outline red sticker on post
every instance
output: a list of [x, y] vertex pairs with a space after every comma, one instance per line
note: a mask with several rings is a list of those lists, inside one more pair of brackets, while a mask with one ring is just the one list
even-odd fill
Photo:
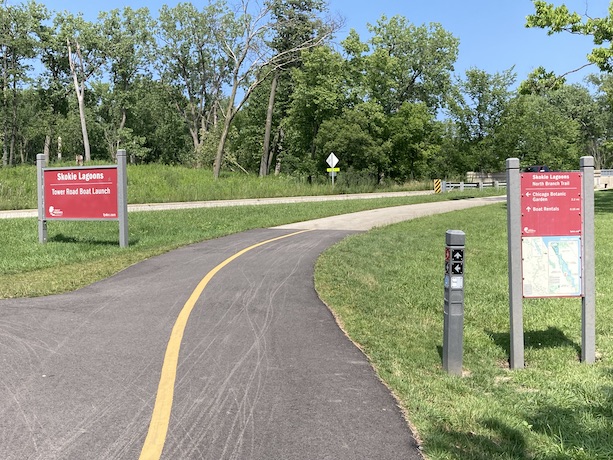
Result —
[[582, 232], [582, 177], [580, 172], [546, 172], [542, 173], [521, 173], [521, 225], [523, 237], [556, 236], [581, 236]]

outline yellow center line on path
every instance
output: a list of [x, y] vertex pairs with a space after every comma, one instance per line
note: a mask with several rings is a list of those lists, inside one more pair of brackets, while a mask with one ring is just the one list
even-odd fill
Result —
[[253, 249], [269, 243], [310, 231], [311, 230], [304, 230], [270, 239], [253, 245], [242, 250], [223, 261], [210, 271], [199, 283], [183, 307], [173, 327], [168, 343], [164, 359], [155, 403], [147, 436], [140, 455], [139, 460], [159, 460], [163, 450], [167, 434], [170, 418], [174, 394], [174, 390], [180, 347], [188, 319], [197, 301], [212, 278], [223, 268], [231, 262]]

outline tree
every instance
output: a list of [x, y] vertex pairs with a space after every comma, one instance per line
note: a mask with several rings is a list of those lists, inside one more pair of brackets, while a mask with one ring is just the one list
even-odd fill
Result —
[[317, 135], [316, 142], [318, 146], [317, 165], [321, 170], [324, 166], [326, 157], [333, 152], [342, 162], [344, 171], [365, 172], [371, 175], [374, 179], [374, 183], [378, 183], [385, 175], [388, 170], [389, 164], [387, 120], [379, 104], [371, 102], [366, 102], [353, 107], [348, 107], [337, 117], [331, 118], [323, 122]]
[[2, 90], [3, 94], [2, 103], [2, 129], [3, 147], [2, 162], [3, 166], [12, 165], [15, 157], [15, 150], [18, 134], [18, 112], [22, 87], [26, 84], [28, 77], [27, 72], [29, 68], [28, 61], [36, 56], [36, 52], [38, 45], [38, 39], [36, 32], [40, 27], [41, 22], [49, 15], [44, 7], [32, 1], [18, 6], [7, 5], [4, 0], [0, 0], [0, 50]]
[[[263, 176], [268, 175], [273, 158], [274, 151], [271, 147], [271, 137], [273, 125], [273, 116], [279, 85], [279, 79], [284, 75], [288, 75], [287, 68], [299, 66], [300, 56], [287, 53], [289, 51], [321, 34], [325, 34], [329, 32], [322, 28], [322, 22], [318, 17], [318, 13], [325, 11], [325, 3], [321, 0], [270, 0], [271, 18], [273, 22], [274, 34], [270, 44], [275, 53], [284, 56], [279, 61], [277, 68], [272, 74], [266, 114], [266, 120], [259, 175]], [[290, 94], [286, 91], [282, 93], [286, 104]], [[279, 114], [282, 118], [285, 113]]]
[[532, 94], [543, 94], [551, 90], [557, 90], [564, 86], [566, 79], [563, 77], [557, 77], [554, 72], [548, 72], [544, 67], [540, 66], [529, 74], [527, 79], [521, 82], [518, 89], [518, 93], [523, 95]]
[[[613, 71], [613, 9], [609, 8], [609, 16], [602, 18], [593, 18], [570, 11], [565, 5], [557, 6], [542, 0], [534, 0], [535, 14], [527, 16], [527, 27], [535, 27], [547, 29], [549, 35], [562, 32], [592, 36], [596, 46], [587, 57], [588, 62], [598, 66], [602, 71], [609, 72]], [[607, 42], [609, 46], [601, 46]]]
[[431, 159], [435, 157], [439, 150], [441, 133], [441, 129], [434, 116], [424, 102], [414, 103], [405, 102], [391, 118], [390, 123], [390, 145], [391, 145], [389, 158], [390, 166], [390, 177], [400, 181], [412, 180], [420, 178], [429, 177], [429, 164]]
[[109, 84], [101, 87], [107, 89], [106, 96], [106, 114], [107, 125], [105, 134], [109, 147], [109, 155], [114, 158], [116, 151], [125, 143], [137, 148], [139, 144], [137, 137], [132, 136], [132, 130], [126, 126], [129, 111], [135, 103], [135, 83], [138, 77], [146, 72], [151, 57], [153, 44], [153, 22], [147, 8], [142, 8], [134, 10], [126, 6], [121, 13], [118, 9], [101, 13], [99, 20], [101, 21], [101, 31], [105, 39], [105, 62], [108, 76]]
[[472, 170], [487, 171], [496, 171], [501, 169], [503, 159], [493, 147], [492, 142], [495, 132], [506, 109], [512, 93], [509, 87], [515, 82], [515, 74], [510, 69], [501, 73], [490, 74], [480, 69], [472, 68], [467, 70], [465, 80], [459, 80], [448, 100], [449, 107], [448, 112], [457, 125], [461, 148], [465, 155], [471, 158], [470, 162]]
[[372, 52], [364, 59], [367, 90], [371, 99], [378, 101], [388, 115], [398, 110], [406, 102], [423, 102], [434, 111], [444, 105], [445, 96], [451, 85], [451, 75], [458, 51], [458, 40], [439, 24], [433, 23], [429, 25], [415, 26], [402, 16], [395, 16], [388, 20], [386, 16], [382, 16], [375, 25], [369, 25], [369, 30], [373, 35], [369, 42]]
[[[214, 164], [214, 178], [219, 177], [226, 142], [233, 119], [257, 87], [274, 72], [299, 56], [301, 52], [321, 45], [332, 31], [315, 36], [310, 36], [294, 44], [291, 48], [276, 52], [267, 45], [270, 41], [270, 35], [275, 29], [275, 21], [270, 17], [271, 9], [274, 3], [265, 5], [258, 11], [251, 15], [249, 0], [241, 0], [241, 10], [238, 16], [229, 14], [225, 15], [222, 24], [223, 34], [218, 35], [218, 40], [230, 63], [230, 94], [227, 100], [223, 124]], [[241, 96], [237, 96], [241, 87], [243, 91]]]
[[548, 164], [551, 168], [560, 170], [576, 168], [579, 152], [580, 127], [578, 122], [569, 117], [546, 97], [541, 95], [520, 95], [511, 101], [507, 110], [501, 121], [494, 140], [495, 148], [507, 156], [518, 157], [523, 165], [540, 164]]
[[315, 173], [316, 139], [320, 128], [325, 121], [341, 114], [346, 102], [346, 81], [343, 74], [345, 68], [342, 56], [327, 46], [321, 46], [313, 49], [303, 54], [303, 64], [300, 68], [292, 69], [292, 76], [293, 90], [287, 121], [290, 152], [294, 158], [299, 158], [303, 164], [303, 170], [309, 174]]
[[91, 161], [91, 151], [87, 126], [86, 106], [85, 97], [88, 82], [94, 75], [100, 71], [105, 59], [104, 46], [98, 25], [84, 20], [82, 15], [75, 16], [66, 12], [56, 16], [56, 23], [60, 31], [60, 36], [65, 37], [71, 76], [77, 100], [83, 141], [84, 159], [87, 162]]
[[613, 75], [606, 73], [602, 73], [598, 75], [592, 75], [588, 77], [589, 82], [596, 87], [595, 102], [598, 108], [595, 118], [603, 128], [599, 137], [593, 138], [588, 146], [588, 154], [594, 157], [596, 169], [603, 169], [613, 167]]
[[[190, 3], [179, 3], [174, 9], [165, 5], [160, 9], [157, 27], [158, 40], [161, 45], [155, 51], [157, 55], [155, 67], [160, 76], [164, 87], [172, 88], [172, 94], [183, 94], [182, 98], [173, 97], [175, 107], [181, 115], [191, 135], [195, 155], [200, 154], [205, 141], [211, 134], [217, 125], [223, 98], [224, 85], [230, 85], [229, 60], [219, 45], [220, 36], [224, 29], [223, 18], [229, 14], [223, 2], [211, 3], [199, 11]], [[235, 33], [231, 28], [227, 33]]]

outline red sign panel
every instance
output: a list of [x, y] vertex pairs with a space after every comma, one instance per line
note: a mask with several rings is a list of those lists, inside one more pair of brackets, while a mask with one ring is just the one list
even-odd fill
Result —
[[43, 170], [44, 178], [44, 193], [45, 215], [46, 219], [79, 219], [114, 220], [118, 219], [117, 171], [116, 167], [81, 167], [69, 169], [47, 169]]
[[521, 173], [521, 224], [523, 237], [556, 236], [581, 236], [582, 230], [582, 201], [581, 197], [582, 185], [582, 177], [580, 172], [544, 172], [540, 173]]

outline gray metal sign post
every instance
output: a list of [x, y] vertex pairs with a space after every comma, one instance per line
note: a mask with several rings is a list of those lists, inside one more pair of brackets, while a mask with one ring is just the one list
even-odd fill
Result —
[[508, 252], [509, 292], [510, 327], [510, 369], [524, 368], [524, 342], [523, 319], [523, 295], [521, 249], [521, 208], [520, 162], [518, 158], [510, 158], [506, 160], [507, 184], [507, 218]]
[[580, 170], [582, 174], [583, 219], [582, 238], [582, 280], [583, 286], [582, 309], [582, 337], [581, 360], [586, 363], [595, 363], [595, 252], [594, 219], [594, 158], [590, 156], [580, 158]]
[[44, 154], [37, 154], [37, 178], [38, 200], [38, 227], [39, 243], [47, 243], [47, 222], [45, 218], [45, 213], [43, 179], [43, 169], [46, 165], [46, 158]]
[[119, 223], [119, 236], [120, 248], [128, 247], [128, 219], [127, 196], [127, 157], [126, 150], [117, 150], [117, 162], [118, 164], [117, 179], [118, 219]]
[[449, 374], [462, 375], [463, 339], [464, 293], [464, 261], [465, 233], [458, 230], [447, 230], [446, 235], [444, 297], [444, 322], [443, 345], [443, 367]]

